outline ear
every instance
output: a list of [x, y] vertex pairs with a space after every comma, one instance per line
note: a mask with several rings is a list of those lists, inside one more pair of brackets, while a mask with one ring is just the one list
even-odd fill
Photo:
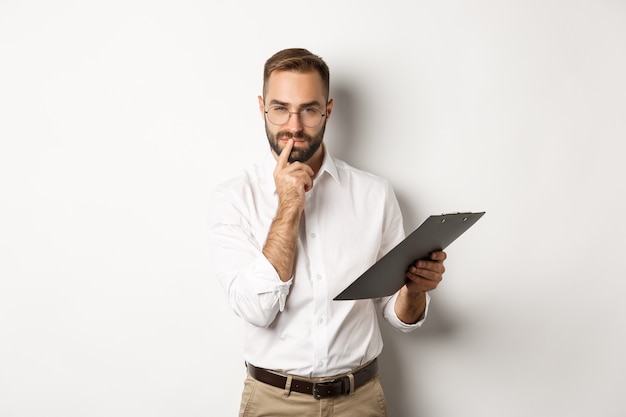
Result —
[[331, 115], [334, 103], [334, 99], [331, 98], [328, 102], [326, 110], [326, 120], [330, 120], [329, 119]]
[[264, 101], [262, 96], [258, 96], [258, 101], [260, 113], [262, 118], [264, 119], [265, 117], [265, 112]]

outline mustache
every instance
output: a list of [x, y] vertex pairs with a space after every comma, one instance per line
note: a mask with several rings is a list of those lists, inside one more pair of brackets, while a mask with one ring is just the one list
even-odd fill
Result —
[[280, 140], [284, 138], [289, 139], [305, 139], [309, 141], [313, 138], [312, 137], [302, 132], [298, 132], [294, 133], [290, 132], [279, 132], [276, 136], [276, 140]]

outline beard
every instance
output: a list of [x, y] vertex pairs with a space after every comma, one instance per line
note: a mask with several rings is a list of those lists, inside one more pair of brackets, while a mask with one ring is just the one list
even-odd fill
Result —
[[317, 135], [313, 136], [308, 135], [302, 132], [298, 132], [294, 133], [286, 131], [278, 131], [275, 135], [270, 131], [266, 121], [265, 126], [266, 134], [270, 145], [273, 151], [279, 156], [282, 150], [279, 145], [279, 140], [292, 138], [294, 139], [305, 140], [308, 145], [306, 148], [293, 148], [289, 156], [288, 161], [289, 163], [296, 162], [306, 162], [313, 156], [320, 147], [322, 143], [326, 125], [325, 122]]

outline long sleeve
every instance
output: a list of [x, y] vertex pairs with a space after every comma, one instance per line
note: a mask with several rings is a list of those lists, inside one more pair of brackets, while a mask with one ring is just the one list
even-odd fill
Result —
[[212, 196], [209, 214], [209, 242], [212, 261], [219, 280], [226, 293], [228, 303], [235, 313], [253, 326], [266, 327], [270, 325], [278, 313], [284, 309], [285, 301], [292, 281], [282, 282], [274, 268], [262, 253], [262, 242], [253, 234], [247, 217], [243, 215], [244, 205], [237, 204], [240, 198], [225, 188], [217, 187]]
[[[385, 210], [385, 216], [379, 259], [392, 249], [405, 238], [403, 223], [403, 219], [400, 208], [392, 188], [388, 184], [388, 190], [386, 195]], [[426, 293], [426, 308], [424, 313], [420, 320], [414, 324], [407, 324], [401, 321], [397, 316], [395, 312], [395, 303], [398, 297], [398, 291], [391, 296], [382, 298], [377, 301], [382, 312], [384, 319], [392, 325], [395, 329], [406, 333], [421, 327], [426, 318], [430, 301], [430, 296]]]

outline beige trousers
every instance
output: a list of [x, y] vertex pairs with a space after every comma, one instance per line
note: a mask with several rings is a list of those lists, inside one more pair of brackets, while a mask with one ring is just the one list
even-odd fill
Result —
[[248, 375], [245, 381], [240, 409], [239, 417], [372, 417], [387, 417], [386, 402], [380, 380], [378, 375], [364, 385], [355, 390], [354, 394], [337, 396], [316, 400], [312, 395], [294, 392], [272, 386], [256, 380]]

